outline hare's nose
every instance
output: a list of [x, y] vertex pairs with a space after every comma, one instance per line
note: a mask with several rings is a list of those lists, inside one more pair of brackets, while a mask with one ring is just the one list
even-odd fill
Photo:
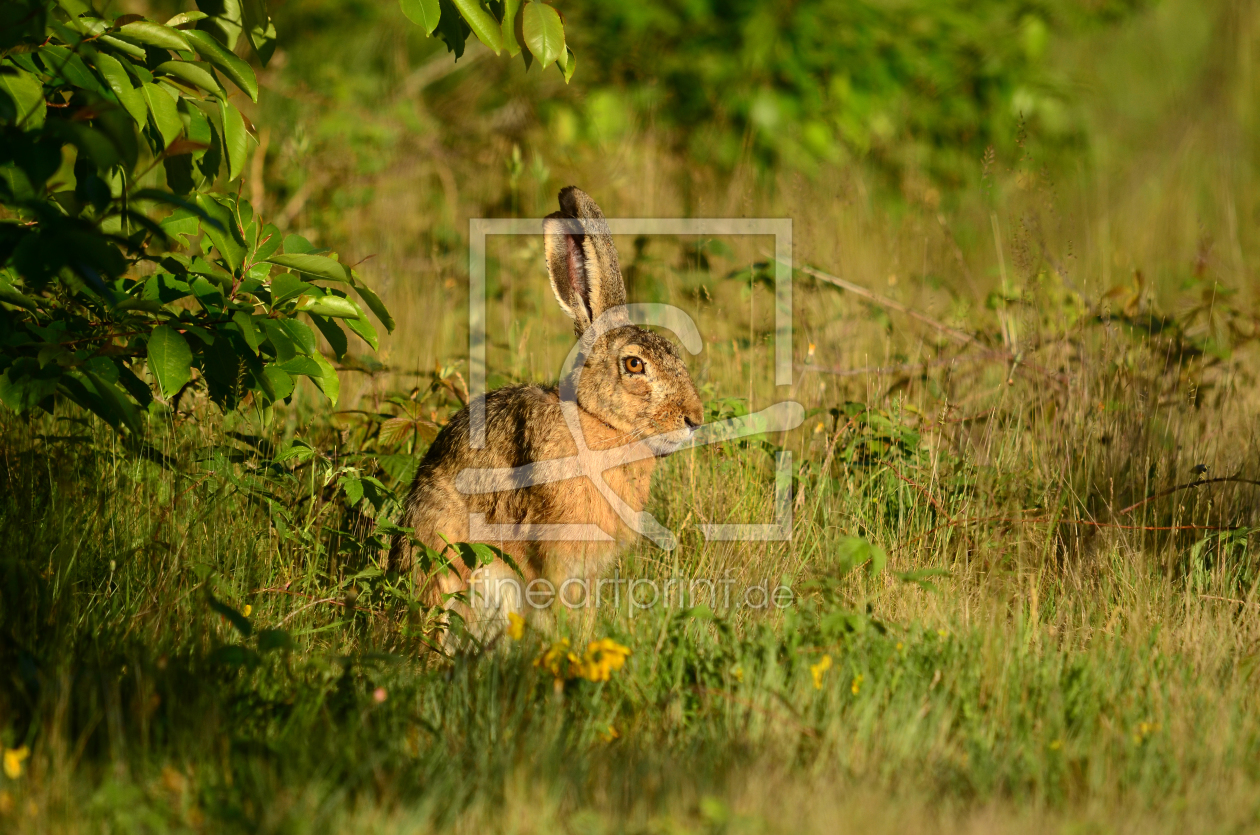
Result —
[[684, 415], [684, 421], [688, 428], [693, 430], [699, 426], [701, 420], [693, 418], [691, 415]]

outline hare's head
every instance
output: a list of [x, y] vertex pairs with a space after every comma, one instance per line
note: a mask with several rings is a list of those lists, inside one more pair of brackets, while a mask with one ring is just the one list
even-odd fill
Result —
[[699, 396], [686, 368], [671, 341], [630, 323], [622, 307], [626, 304], [625, 288], [616, 252], [607, 223], [598, 205], [584, 192], [572, 185], [559, 193], [560, 210], [544, 220], [545, 251], [552, 287], [561, 306], [573, 321], [575, 334], [581, 339], [599, 321], [598, 335], [588, 349], [577, 381], [576, 396], [579, 407], [626, 435], [626, 442], [642, 440], [658, 455], [668, 454], [687, 441], [704, 417]]

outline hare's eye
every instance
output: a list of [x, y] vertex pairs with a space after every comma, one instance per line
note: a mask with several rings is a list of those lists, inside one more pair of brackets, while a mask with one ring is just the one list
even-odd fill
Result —
[[645, 365], [642, 359], [636, 356], [631, 355], [624, 358], [623, 364], [626, 371], [633, 374], [640, 374], [644, 372]]

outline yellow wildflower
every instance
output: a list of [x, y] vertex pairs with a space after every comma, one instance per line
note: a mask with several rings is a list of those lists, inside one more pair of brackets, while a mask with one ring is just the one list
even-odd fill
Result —
[[519, 641], [523, 637], [525, 626], [525, 621], [523, 617], [517, 613], [511, 612], [508, 616], [509, 624], [506, 633], [510, 639]]
[[864, 674], [857, 674], [853, 680], [851, 687], [852, 694], [857, 695], [860, 691], [861, 686], [864, 680]]
[[4, 749], [3, 756], [3, 771], [8, 779], [15, 780], [22, 776], [24, 761], [30, 756], [30, 751], [28, 747], [24, 745], [19, 748], [13, 749]]
[[600, 731], [600, 735], [605, 742], [611, 742], [621, 737], [620, 734], [616, 728], [610, 724], [606, 729], [607, 730]]
[[555, 677], [558, 682], [577, 677], [582, 674], [582, 661], [570, 648], [570, 641], [566, 638], [554, 643], [535, 660], [534, 665], [547, 670]]
[[249, 617], [252, 612], [252, 606], [249, 604], [245, 604], [242, 609], [242, 613], [245, 617]]
[[731, 676], [739, 683], [742, 683], [744, 679], [744, 672], [741, 666], [738, 665], [730, 671]]
[[833, 664], [830, 655], [824, 655], [818, 662], [810, 666], [810, 672], [813, 679], [813, 685], [815, 689], [821, 689], [823, 677]]
[[1049, 749], [1055, 751], [1060, 750], [1063, 746], [1063, 741], [1060, 739], [1055, 739], [1049, 743]]
[[566, 638], [554, 643], [535, 660], [535, 666], [545, 669], [551, 673], [559, 684], [570, 679], [585, 678], [593, 682], [609, 681], [612, 673], [624, 666], [625, 660], [631, 652], [629, 648], [619, 644], [610, 638], [606, 638], [590, 642], [583, 656], [579, 657], [571, 648], [570, 641]]
[[631, 650], [627, 647], [619, 644], [610, 638], [605, 638], [589, 644], [583, 660], [584, 674], [588, 680], [595, 682], [610, 680], [611, 672], [618, 670], [624, 665], [626, 657], [630, 654]]

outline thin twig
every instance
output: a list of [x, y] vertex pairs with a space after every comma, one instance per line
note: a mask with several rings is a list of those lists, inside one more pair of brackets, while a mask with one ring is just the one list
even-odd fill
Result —
[[375, 610], [363, 607], [353, 606], [335, 598], [317, 599], [312, 595], [305, 594], [300, 592], [292, 591], [282, 588], [266, 588], [257, 590], [256, 589], [255, 594], [268, 593], [279, 593], [306, 598], [312, 600], [316, 603], [329, 603], [357, 611], [379, 614]]
[[801, 271], [818, 279], [834, 285], [886, 307], [896, 310], [941, 332], [962, 344], [981, 344], [975, 337], [945, 324], [879, 293], [808, 266], [801, 266]]
[[1179, 485], [1157, 493], [1118, 511], [1118, 515], [1127, 513], [1155, 500], [1189, 488], [1215, 483], [1232, 482], [1260, 486], [1260, 481], [1235, 477], [1219, 477], [1208, 479], [1204, 479]]
[[[974, 336], [952, 327], [877, 292], [808, 266], [801, 266], [801, 271], [820, 280], [902, 313], [943, 333], [963, 345], [987, 347]], [[1038, 373], [1060, 386], [1066, 386], [1066, 376], [1027, 362], [1022, 351], [1018, 354], [1003, 349], [1002, 353], [1005, 359], [1014, 363], [1012, 373], [1019, 368], [1025, 368]]]
[[291, 619], [295, 616], [316, 606], [323, 603], [333, 603], [339, 605], [346, 605], [333, 598], [327, 598], [325, 599], [318, 599], [300, 607], [291, 612], [279, 622], [278, 627], [282, 627]]
[[990, 360], [1009, 361], [1010, 358], [1006, 352], [989, 350], [982, 353], [965, 356], [953, 356], [883, 367], [873, 366], [854, 368], [831, 367], [808, 364], [796, 364], [795, 369], [838, 376], [858, 376], [866, 374], [895, 374], [958, 363], [986, 361]]

